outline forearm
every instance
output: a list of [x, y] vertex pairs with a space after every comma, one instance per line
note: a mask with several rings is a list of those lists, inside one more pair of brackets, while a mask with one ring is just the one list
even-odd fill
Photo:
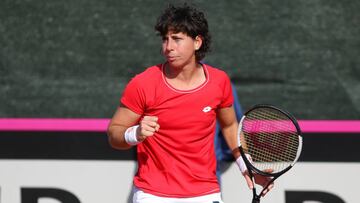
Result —
[[238, 148], [237, 133], [238, 122], [234, 122], [229, 125], [222, 128], [222, 133], [225, 139], [227, 144], [232, 152], [233, 155], [235, 159], [239, 157], [240, 156], [240, 152]]
[[225, 108], [219, 109], [218, 114], [218, 120], [222, 130], [222, 133], [228, 145], [232, 152], [235, 159], [239, 157], [240, 155], [238, 148], [237, 134], [238, 124], [236, 117], [235, 112], [233, 107], [227, 107], [229, 108]]
[[236, 123], [224, 128], [222, 132], [223, 132], [224, 137], [228, 145], [231, 150], [234, 157], [239, 168], [243, 175], [245, 173], [247, 169], [243, 159], [241, 156], [240, 151], [238, 145], [238, 139], [237, 132], [238, 124]]
[[116, 149], [125, 150], [131, 148], [131, 145], [130, 145], [126, 142], [124, 134], [127, 129], [127, 127], [118, 125], [110, 125], [107, 132], [110, 145], [114, 148]]
[[141, 116], [133, 112], [129, 109], [123, 106], [120, 106], [115, 113], [109, 124], [107, 133], [108, 135], [109, 144], [114, 148], [117, 149], [123, 149], [123, 150], [131, 148], [131, 146], [135, 144], [126, 139], [125, 135], [128, 128], [132, 127], [137, 124], [140, 117]]

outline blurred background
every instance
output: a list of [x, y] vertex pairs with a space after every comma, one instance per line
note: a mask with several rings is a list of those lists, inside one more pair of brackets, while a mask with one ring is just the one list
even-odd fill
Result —
[[[135, 1], [109, 0], [66, 1], [2, 0], [0, 4], [0, 117], [87, 117], [106, 118], [111, 117], [125, 84], [136, 74], [150, 66], [164, 61], [160, 53], [161, 40], [156, 34], [153, 28], [157, 17], [169, 1]], [[272, 103], [287, 109], [300, 119], [360, 119], [360, 25], [359, 2], [350, 0], [339, 1], [335, 0], [322, 1], [318, 0], [270, 1], [259, 0], [239, 1], [197, 1], [190, 1], [205, 11], [213, 38], [212, 52], [205, 59], [206, 63], [223, 69], [228, 73], [235, 84], [242, 106], [246, 109], [257, 103]]]
[[[121, 94], [127, 82], [136, 74], [142, 72], [145, 68], [164, 61], [160, 53], [161, 40], [153, 29], [158, 14], [169, 4], [186, 1], [134, 0], [100, 0], [57, 1], [51, 0], [0, 0], [0, 118], [54, 118], [109, 119], [117, 108]], [[194, 0], [190, 1], [206, 13], [212, 35], [212, 51], [203, 61], [227, 72], [235, 86], [241, 106], [245, 110], [258, 103], [270, 103], [291, 111], [298, 120], [360, 120], [360, 2], [352, 0], [294, 0], [290, 1], [272, 0], [242, 0], [236, 1]], [[0, 175], [0, 202], [33, 203], [30, 198], [34, 188], [41, 190], [44, 197], [48, 193], [40, 188], [58, 188], [61, 194], [74, 194], [82, 202], [125, 202], [130, 188], [135, 156], [133, 151], [121, 152], [110, 149], [107, 143], [105, 132], [20, 132], [0, 131]], [[345, 183], [343, 179], [338, 179], [334, 185], [326, 183], [327, 177], [334, 175], [329, 168], [348, 171], [347, 177], [359, 177], [355, 175], [360, 168], [359, 157], [360, 132], [344, 133], [315, 133], [309, 132], [305, 134], [304, 154], [298, 167], [302, 176], [289, 176], [269, 202], [288, 202], [298, 194], [326, 203], [358, 202], [354, 190], [338, 192]], [[232, 168], [224, 175], [225, 199], [228, 203], [238, 201], [233, 181], [236, 169]], [[319, 176], [318, 185], [303, 178], [313, 173], [309, 180]], [[63, 202], [76, 202], [75, 198], [57, 199]], [[245, 193], [249, 194], [243, 181], [239, 187], [244, 187]], [[250, 201], [249, 195], [244, 197], [244, 201]], [[315, 190], [319, 196], [311, 196]], [[303, 203], [299, 199], [291, 203]], [[99, 187], [91, 186], [96, 181]], [[310, 193], [295, 193], [303, 190]], [[327, 173], [322, 172], [325, 166]]]

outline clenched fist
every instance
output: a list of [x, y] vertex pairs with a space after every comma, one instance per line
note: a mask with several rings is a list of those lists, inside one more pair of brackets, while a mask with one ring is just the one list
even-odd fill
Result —
[[140, 142], [144, 141], [147, 137], [152, 136], [153, 136], [155, 132], [156, 132], [160, 129], [160, 125], [158, 123], [158, 117], [154, 116], [144, 116], [142, 120], [140, 121], [139, 126], [137, 129], [137, 140]]

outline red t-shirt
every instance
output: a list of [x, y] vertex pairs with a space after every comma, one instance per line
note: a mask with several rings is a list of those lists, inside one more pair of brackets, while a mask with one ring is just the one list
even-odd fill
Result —
[[216, 176], [216, 161], [214, 149], [214, 135], [216, 120], [216, 110], [220, 108], [232, 106], [233, 100], [230, 80], [224, 71], [212, 67], [208, 65], [202, 64], [206, 75], [206, 81], [201, 85], [195, 89], [183, 91], [173, 88], [165, 79], [163, 72], [163, 65], [152, 66], [136, 76], [129, 82], [124, 91], [121, 99], [121, 103], [136, 113], [145, 116], [157, 116], [160, 129], [154, 136], [148, 138], [137, 146], [138, 170], [134, 178], [134, 182], [135, 186], [148, 193], [159, 196], [170, 197], [192, 197], [214, 193], [220, 191]]

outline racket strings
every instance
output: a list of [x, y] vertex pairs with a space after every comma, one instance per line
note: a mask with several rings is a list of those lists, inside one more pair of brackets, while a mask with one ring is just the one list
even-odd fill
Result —
[[298, 132], [291, 119], [281, 112], [270, 108], [259, 108], [252, 111], [247, 114], [243, 123], [243, 135], [244, 137], [242, 145], [245, 146], [245, 150], [250, 154], [253, 160], [253, 165], [260, 170], [273, 169], [273, 174], [286, 168], [293, 163], [296, 158], [299, 144]]

